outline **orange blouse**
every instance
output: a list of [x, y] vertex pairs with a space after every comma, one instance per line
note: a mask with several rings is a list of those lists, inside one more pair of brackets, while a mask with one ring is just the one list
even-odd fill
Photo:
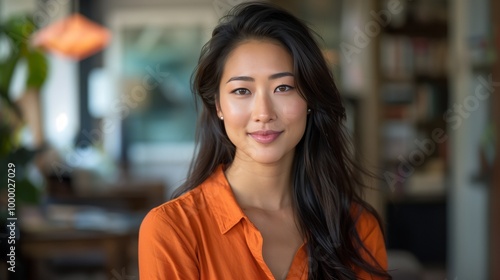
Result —
[[[139, 235], [139, 271], [141, 280], [178, 280], [205, 279], [221, 280], [230, 279], [275, 279], [264, 261], [262, 254], [263, 239], [260, 233], [240, 208], [235, 199], [221, 166], [220, 166], [213, 175], [198, 187], [175, 199], [165, 203], [151, 210], [142, 222]], [[387, 269], [387, 256], [383, 237], [377, 221], [370, 213], [363, 211], [356, 225], [360, 237], [366, 247], [384, 269]], [[308, 256], [304, 243], [296, 253], [286, 279], [308, 279]], [[357, 271], [358, 279], [379, 279], [362, 271]]]

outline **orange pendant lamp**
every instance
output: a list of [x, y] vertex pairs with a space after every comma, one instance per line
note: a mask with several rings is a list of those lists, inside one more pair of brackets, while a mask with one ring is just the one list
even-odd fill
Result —
[[81, 60], [103, 49], [109, 43], [111, 36], [110, 32], [105, 28], [98, 24], [91, 21], [82, 15], [75, 13], [75, 14], [56, 22], [40, 30], [34, 34], [33, 41], [34, 45], [55, 53], [77, 60]]

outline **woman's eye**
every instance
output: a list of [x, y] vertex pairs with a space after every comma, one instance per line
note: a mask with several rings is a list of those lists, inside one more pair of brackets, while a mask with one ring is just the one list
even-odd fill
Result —
[[286, 85], [282, 85], [278, 86], [275, 90], [277, 92], [286, 92], [292, 89], [293, 89], [293, 87]]
[[245, 95], [249, 93], [249, 90], [242, 88], [238, 88], [240, 89], [237, 89], [231, 92], [237, 95]]

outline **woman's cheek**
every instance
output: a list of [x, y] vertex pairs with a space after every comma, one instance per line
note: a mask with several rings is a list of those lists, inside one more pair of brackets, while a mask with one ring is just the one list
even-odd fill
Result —
[[287, 102], [283, 104], [283, 110], [282, 108], [283, 116], [284, 116], [288, 119], [296, 119], [305, 118], [305, 117], [307, 113], [307, 105], [305, 101], [301, 99], [299, 100], [290, 100]]
[[228, 124], [230, 123], [236, 125], [246, 125], [249, 115], [248, 110], [249, 112], [248, 103], [243, 100], [226, 100], [225, 104], [221, 104], [222, 111], [224, 115], [224, 119]]

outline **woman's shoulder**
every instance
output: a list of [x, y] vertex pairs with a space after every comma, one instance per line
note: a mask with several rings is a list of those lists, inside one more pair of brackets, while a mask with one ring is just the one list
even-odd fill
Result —
[[198, 189], [194, 189], [177, 198], [164, 203], [150, 210], [144, 218], [139, 228], [138, 249], [140, 266], [144, 268], [141, 274], [141, 280], [143, 275], [147, 275], [147, 279], [164, 279], [165, 275], [169, 275], [177, 273], [181, 266], [175, 266], [173, 263], [193, 268], [190, 272], [197, 271], [194, 262], [199, 242], [198, 242], [201, 230], [196, 221], [199, 219], [195, 213], [197, 199], [201, 194]]
[[196, 203], [202, 200], [201, 197], [203, 195], [197, 187], [179, 197], [164, 203], [150, 210], [144, 218], [140, 226], [139, 233], [139, 238], [145, 245], [149, 242], [154, 242], [163, 244], [177, 240], [177, 244], [182, 244], [183, 248], [191, 248], [193, 251], [196, 246], [197, 237], [202, 229], [199, 228], [200, 213], [202, 212], [200, 208], [201, 203]]
[[195, 217], [199, 212], [201, 206], [204, 205], [203, 193], [199, 187], [191, 190], [178, 197], [168, 201], [150, 210], [146, 216], [144, 220], [153, 220], [154, 222], [158, 222], [176, 224], [182, 223], [183, 220], [191, 219]]
[[366, 235], [376, 231], [380, 230], [380, 225], [378, 219], [372, 211], [375, 210], [370, 210], [366, 207], [359, 203], [353, 203], [351, 207], [351, 215], [355, 222], [357, 230], [360, 236]]
[[[356, 229], [359, 238], [362, 243], [364, 248], [361, 252], [361, 254], [368, 262], [385, 270], [387, 269], [387, 255], [385, 247], [385, 239], [378, 219], [373, 209], [369, 209], [361, 204], [359, 203], [350, 208], [356, 225]], [[359, 272], [358, 278], [363, 279], [376, 279], [361, 270]]]
[[145, 221], [149, 221], [165, 223], [169, 223], [173, 225], [187, 225], [194, 224], [204, 219], [208, 219], [216, 203], [214, 196], [217, 196], [222, 190], [222, 188], [217, 188], [218, 185], [224, 185], [224, 175], [219, 167], [211, 176], [210, 176], [198, 186], [186, 192], [180, 196], [164, 203], [150, 210], [146, 216]]

